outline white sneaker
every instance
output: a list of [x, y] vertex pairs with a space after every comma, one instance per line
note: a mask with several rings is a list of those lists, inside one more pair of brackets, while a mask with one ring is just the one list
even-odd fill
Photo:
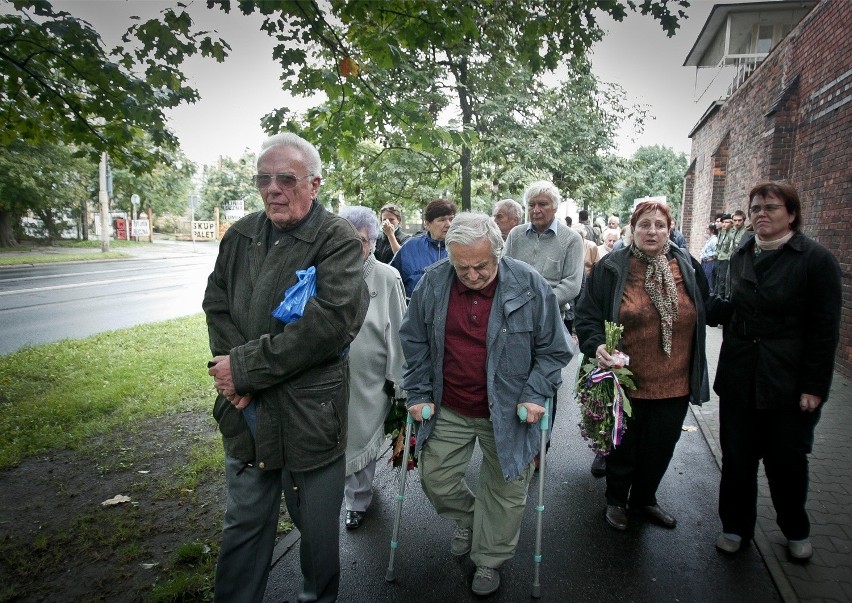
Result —
[[788, 549], [791, 556], [796, 559], [802, 560], [806, 560], [811, 558], [813, 554], [813, 549], [812, 545], [808, 539], [801, 540], [788, 540]]
[[741, 546], [742, 538], [738, 535], [730, 533], [721, 533], [718, 537], [715, 544], [716, 548], [726, 553], [732, 554], [738, 552]]

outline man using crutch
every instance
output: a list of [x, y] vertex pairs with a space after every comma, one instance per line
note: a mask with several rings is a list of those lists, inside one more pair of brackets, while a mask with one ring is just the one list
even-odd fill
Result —
[[[534, 473], [533, 459], [540, 450], [540, 431], [536, 424], [545, 413], [545, 400], [553, 396], [561, 383], [561, 369], [569, 363], [572, 356], [555, 295], [545, 280], [526, 263], [501, 257], [504, 239], [490, 216], [478, 213], [458, 213], [445, 238], [449, 258], [429, 267], [413, 294], [400, 334], [405, 359], [403, 385], [410, 414], [417, 422], [428, 405], [434, 418], [422, 424], [417, 440], [422, 486], [437, 513], [457, 523], [449, 551], [456, 556], [469, 554], [477, 568], [470, 588], [477, 595], [488, 595], [500, 588], [499, 566], [512, 557], [518, 541], [529, 481]], [[483, 455], [476, 495], [465, 482], [465, 472], [477, 440]], [[520, 407], [526, 408], [526, 422], [517, 419]]]

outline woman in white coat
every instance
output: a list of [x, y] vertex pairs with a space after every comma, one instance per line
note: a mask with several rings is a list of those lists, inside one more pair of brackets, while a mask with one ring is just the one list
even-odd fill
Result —
[[399, 330], [405, 310], [405, 293], [401, 278], [396, 269], [377, 260], [373, 254], [379, 231], [379, 223], [372, 210], [366, 207], [353, 206], [342, 209], [340, 215], [349, 221], [360, 234], [364, 255], [364, 278], [369, 290], [370, 302], [365, 321], [350, 348], [350, 394], [348, 412], [348, 435], [344, 497], [346, 508], [346, 529], [353, 530], [359, 527], [372, 500], [372, 484], [376, 467], [376, 460], [386, 443], [384, 421], [390, 409], [391, 398], [402, 398], [404, 394], [398, 385], [401, 381], [403, 358], [399, 337]]

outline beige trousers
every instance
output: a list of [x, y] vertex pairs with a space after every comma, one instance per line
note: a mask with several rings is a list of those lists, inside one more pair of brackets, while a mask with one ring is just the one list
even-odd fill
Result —
[[[470, 557], [477, 567], [482, 566], [498, 568], [507, 560], [512, 558], [519, 539], [520, 528], [527, 497], [527, 489], [535, 469], [531, 462], [522, 475], [508, 482], [503, 477], [498, 459], [491, 419], [476, 419], [466, 417], [446, 408], [441, 408], [436, 418], [437, 422], [421, 453], [419, 464], [423, 489], [432, 504], [441, 516], [456, 521], [459, 527], [474, 529]], [[477, 440], [483, 457], [475, 496], [466, 482], [465, 474]]]

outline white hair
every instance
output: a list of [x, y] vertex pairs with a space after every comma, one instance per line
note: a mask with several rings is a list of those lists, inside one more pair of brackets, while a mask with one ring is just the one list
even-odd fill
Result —
[[371, 251], [375, 251], [376, 243], [378, 236], [378, 221], [373, 210], [367, 207], [359, 206], [346, 206], [340, 210], [339, 215], [349, 221], [356, 230], [366, 229], [371, 248]]
[[551, 198], [553, 207], [557, 209], [562, 200], [561, 195], [557, 187], [551, 182], [543, 180], [533, 182], [533, 183], [528, 186], [523, 195], [523, 200], [525, 205], [529, 204], [530, 199], [540, 195], [546, 195]]
[[491, 217], [481, 212], [461, 212], [455, 216], [449, 228], [445, 239], [445, 243], [448, 254], [452, 259], [451, 243], [467, 247], [472, 246], [483, 240], [487, 240], [490, 244], [492, 254], [497, 261], [501, 258], [504, 243], [501, 232]]
[[495, 213], [502, 209], [506, 211], [508, 215], [521, 221], [523, 214], [523, 207], [513, 199], [508, 198], [499, 201], [494, 204], [493, 212]]
[[261, 150], [257, 158], [257, 164], [259, 165], [262, 158], [269, 149], [280, 147], [292, 147], [298, 149], [304, 157], [306, 167], [309, 173], [314, 176], [322, 176], [322, 163], [319, 153], [312, 143], [293, 133], [286, 132], [274, 135], [266, 139], [261, 146]]

